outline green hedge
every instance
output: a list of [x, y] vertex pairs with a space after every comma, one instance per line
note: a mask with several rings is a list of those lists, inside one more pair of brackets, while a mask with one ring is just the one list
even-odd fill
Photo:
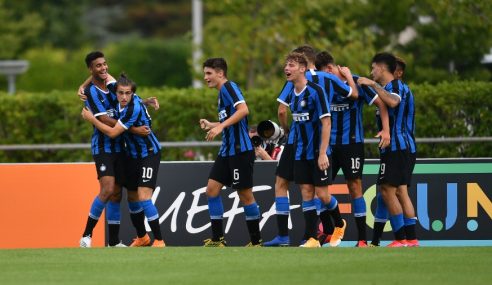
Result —
[[[0, 144], [40, 144], [63, 143], [89, 143], [92, 131], [92, 127], [81, 119], [80, 112], [83, 105], [76, 96], [74, 91], [55, 91], [47, 93], [21, 93], [11, 96], [0, 92], [0, 112], [2, 116], [0, 123]], [[492, 83], [484, 82], [454, 82], [435, 85], [421, 85], [411, 86], [416, 99], [416, 111], [417, 137], [491, 136], [492, 130], [492, 97], [489, 93], [492, 88]], [[216, 119], [217, 94], [215, 90], [205, 89], [148, 89], [138, 90], [141, 97], [157, 96], [162, 107], [159, 111], [149, 110], [153, 120], [153, 127], [160, 141], [203, 141], [204, 135], [197, 124], [200, 118]], [[85, 150], [47, 151], [10, 151], [0, 152], [0, 162], [16, 162], [91, 161], [90, 149]], [[419, 157], [487, 157], [492, 153], [492, 143], [419, 144]], [[278, 90], [251, 90], [244, 93], [250, 110], [249, 124], [255, 124], [264, 119], [276, 119]], [[376, 132], [374, 116], [375, 108], [365, 107], [364, 118], [366, 137], [372, 137]], [[184, 153], [190, 150], [180, 149], [166, 149], [163, 153], [163, 160], [182, 160], [187, 159]], [[198, 149], [191, 149], [205, 156], [215, 156], [217, 148]], [[377, 157], [377, 149], [375, 145], [367, 145], [367, 157]]]

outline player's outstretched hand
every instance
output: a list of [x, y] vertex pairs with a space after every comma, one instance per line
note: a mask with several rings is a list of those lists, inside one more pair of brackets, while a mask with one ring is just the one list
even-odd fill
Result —
[[208, 120], [204, 119], [200, 119], [199, 123], [202, 130], [207, 131], [209, 131], [211, 129], [212, 125]]
[[320, 170], [324, 171], [328, 169], [329, 165], [329, 160], [326, 154], [321, 153], [318, 158], [318, 166]]
[[85, 106], [82, 110], [81, 115], [85, 120], [90, 122], [90, 121], [95, 118], [94, 117], [93, 113], [86, 107]]
[[351, 76], [352, 78], [352, 74], [349, 68], [345, 66], [343, 66], [337, 65], [337, 67], [341, 75], [346, 79], [350, 78]]
[[222, 125], [220, 124], [219, 124], [208, 131], [206, 136], [206, 140], [208, 141], [212, 141], [217, 135], [222, 133], [223, 129]]
[[389, 146], [391, 138], [389, 133], [384, 131], [381, 131], [374, 137], [378, 138], [378, 137], [380, 138], [379, 147], [380, 148], [382, 149], [387, 147], [388, 146]]
[[145, 137], [149, 135], [150, 133], [151, 132], [149, 127], [145, 125], [137, 127], [135, 127], [135, 126], [129, 129], [132, 133], [142, 137]]
[[84, 93], [84, 87], [82, 86], [80, 86], [78, 90], [77, 96], [78, 94], [78, 96], [81, 101], [85, 101], [87, 100], [87, 96]]
[[146, 105], [150, 106], [154, 108], [154, 110], [158, 110], [160, 108], [158, 100], [156, 97], [150, 97], [145, 100]]
[[359, 77], [357, 81], [358, 86], [359, 85], [363, 85], [372, 86], [376, 83], [374, 81], [368, 78], [364, 77]]

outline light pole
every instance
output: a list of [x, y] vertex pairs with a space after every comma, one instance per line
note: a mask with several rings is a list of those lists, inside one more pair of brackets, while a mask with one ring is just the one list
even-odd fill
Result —
[[[193, 45], [193, 52], [192, 56], [193, 66], [194, 71], [196, 74], [200, 74], [200, 61], [202, 56], [202, 52], [201, 48], [203, 39], [203, 7], [202, 0], [192, 0], [192, 23]], [[202, 81], [194, 78], [192, 84], [193, 88], [202, 88]]]

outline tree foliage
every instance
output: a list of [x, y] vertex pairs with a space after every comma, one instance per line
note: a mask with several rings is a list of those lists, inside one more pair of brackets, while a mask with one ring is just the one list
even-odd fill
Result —
[[262, 87], [269, 86], [274, 78], [280, 78], [284, 56], [295, 47], [307, 43], [319, 50], [328, 50], [333, 54], [339, 63], [350, 66], [355, 73], [367, 74], [370, 60], [376, 52], [384, 50], [393, 52], [408, 60], [409, 80], [436, 83], [444, 79], [461, 78], [480, 80], [489, 80], [491, 75], [480, 62], [483, 56], [492, 46], [492, 5], [486, 1], [460, 0], [446, 0], [442, 1], [424, 0], [420, 1], [408, 0], [395, 1], [391, 0], [370, 1], [366, 0], [272, 1], [248, 1], [244, 0], [226, 1], [211, 0], [206, 2], [204, 57], [220, 56], [225, 57], [232, 67], [233, 78], [248, 87]]
[[40, 15], [34, 12], [28, 12], [20, 15], [10, 8], [6, 0], [0, 0], [0, 17], [1, 21], [0, 28], [0, 42], [2, 43], [0, 46], [0, 59], [17, 59], [21, 53], [29, 47], [35, 44], [39, 34], [44, 25], [44, 23]]

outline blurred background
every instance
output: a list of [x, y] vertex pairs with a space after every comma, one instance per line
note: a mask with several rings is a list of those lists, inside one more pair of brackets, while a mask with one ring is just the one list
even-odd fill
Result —
[[[200, 117], [216, 118], [216, 91], [196, 88], [201, 80], [201, 64], [206, 57], [225, 57], [229, 65], [229, 78], [238, 83], [245, 93], [251, 111], [250, 122], [254, 124], [266, 119], [276, 119], [276, 98], [285, 80], [282, 71], [285, 54], [299, 45], [308, 44], [320, 51], [327, 50], [334, 56], [338, 64], [349, 66], [354, 74], [369, 76], [371, 56], [380, 51], [391, 51], [407, 61], [406, 80], [413, 89], [417, 100], [417, 137], [437, 138], [444, 137], [489, 137], [491, 133], [490, 96], [492, 71], [492, 6], [489, 1], [453, 0], [399, 0], [316, 0], [251, 1], [241, 0], [175, 0], [171, 1], [93, 0], [32, 0], [14, 1], [0, 0], [0, 60], [25, 60], [29, 62], [28, 70], [16, 78], [16, 95], [8, 95], [7, 77], [0, 75], [0, 145], [5, 146], [20, 145], [89, 143], [92, 129], [80, 119], [81, 103], [76, 96], [77, 87], [89, 76], [83, 59], [87, 53], [96, 49], [104, 52], [112, 75], [118, 75], [122, 70], [138, 83], [141, 97], [157, 96], [164, 108], [151, 114], [155, 122], [155, 128], [161, 141], [203, 141], [203, 134], [196, 125]], [[61, 161], [91, 161], [89, 148], [54, 149], [48, 146], [40, 149], [0, 149], [0, 162]], [[424, 157], [464, 157], [490, 156], [492, 149], [490, 141], [484, 140], [482, 144], [454, 142], [427, 143], [421, 150]], [[171, 149], [163, 156], [163, 160], [206, 159], [216, 155], [217, 146]], [[375, 133], [374, 108], [368, 107], [366, 111], [367, 138]], [[197, 23], [198, 30], [192, 31], [193, 10], [204, 18]], [[369, 156], [377, 157], [377, 149], [369, 147]]]

